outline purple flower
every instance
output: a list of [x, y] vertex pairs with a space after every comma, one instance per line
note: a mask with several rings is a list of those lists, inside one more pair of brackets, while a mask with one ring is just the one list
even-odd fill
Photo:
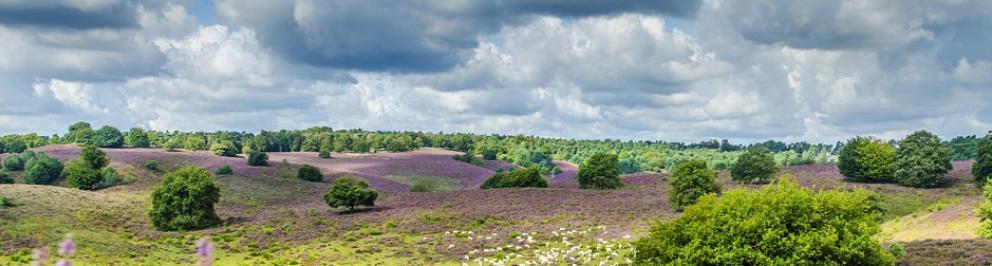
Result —
[[75, 253], [76, 249], [76, 245], [70, 235], [66, 235], [65, 239], [59, 244], [59, 252], [60, 256], [67, 257], [71, 256]]
[[56, 266], [70, 266], [72, 265], [70, 261], [66, 259], [62, 259], [57, 262]]
[[42, 262], [48, 259], [49, 255], [48, 254], [48, 247], [43, 247], [41, 248], [37, 248], [32, 250], [32, 260], [33, 258], [32, 266], [38, 266], [42, 265]]
[[209, 242], [208, 238], [202, 238], [197, 242], [196, 247], [197, 249], [196, 256], [199, 257], [198, 261], [198, 265], [203, 266], [210, 266], [212, 263], [212, 258], [213, 244]]

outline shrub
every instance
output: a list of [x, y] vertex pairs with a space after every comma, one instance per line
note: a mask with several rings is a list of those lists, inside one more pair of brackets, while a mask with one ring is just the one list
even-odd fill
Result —
[[324, 197], [325, 202], [332, 208], [345, 207], [353, 211], [355, 207], [360, 205], [365, 206], [374, 206], [374, 202], [378, 196], [377, 192], [369, 187], [367, 181], [350, 175], [346, 175], [338, 178], [333, 182], [331, 187]]
[[182, 147], [182, 142], [178, 136], [174, 136], [164, 143], [163, 148], [167, 151], [175, 151], [181, 147]]
[[500, 188], [525, 187], [530, 187], [545, 188], [549, 186], [547, 182], [535, 168], [522, 168], [520, 169], [516, 169], [509, 172], [498, 172], [484, 181], [485, 182], [479, 187], [483, 189]]
[[894, 172], [896, 149], [889, 144], [880, 140], [866, 137], [856, 137], [848, 141], [839, 152], [839, 156], [838, 167], [842, 175], [857, 181], [890, 181]]
[[992, 182], [986, 182], [983, 188], [983, 194], [985, 201], [980, 205], [976, 211], [980, 219], [981, 223], [978, 229], [978, 235], [984, 238], [992, 238]]
[[746, 152], [739, 155], [731, 170], [731, 174], [732, 180], [746, 184], [756, 182], [766, 182], [777, 170], [775, 160], [770, 150], [761, 145], [750, 149]]
[[92, 138], [91, 144], [101, 147], [108, 148], [114, 148], [121, 147], [124, 142], [124, 137], [120, 130], [116, 128], [109, 126], [104, 126], [94, 131]]
[[110, 167], [104, 167], [100, 172], [101, 181], [96, 185], [96, 188], [105, 188], [117, 185], [121, 180], [119, 175], [116, 170]]
[[10, 177], [10, 176], [6, 169], [0, 168], [0, 184], [12, 184], [14, 183], [14, 179]]
[[950, 160], [950, 149], [942, 143], [939, 137], [928, 132], [924, 131], [918, 131], [909, 135], [899, 142], [899, 148], [896, 154], [896, 158], [894, 178], [897, 183], [906, 186], [926, 188], [935, 187], [941, 184], [943, 177], [952, 167]]
[[976, 160], [971, 169], [972, 174], [976, 180], [983, 181], [992, 176], [992, 131], [990, 133], [976, 142]]
[[706, 161], [695, 159], [691, 159], [682, 162], [675, 166], [669, 184], [671, 188], [669, 196], [669, 200], [673, 209], [680, 210], [687, 206], [694, 204], [703, 195], [709, 193], [719, 193], [721, 189], [720, 185], [716, 183], [716, 172], [708, 168]]
[[598, 153], [589, 157], [580, 167], [576, 176], [580, 188], [585, 189], [612, 189], [624, 187], [619, 177], [621, 171], [618, 160], [616, 155], [603, 153]]
[[64, 166], [62, 163], [55, 159], [50, 157], [43, 153], [38, 153], [31, 156], [33, 157], [25, 163], [25, 176], [24, 174], [25, 183], [30, 184], [50, 184], [56, 181], [61, 176]]
[[454, 154], [453, 159], [478, 166], [480, 166], [484, 165], [484, 162], [477, 157], [476, 157], [474, 153], [470, 151], [468, 151], [463, 154], [459, 155], [455, 155]]
[[233, 174], [233, 170], [231, 166], [229, 165], [224, 165], [219, 167], [215, 170], [215, 174], [218, 175], [229, 175]]
[[71, 187], [84, 190], [93, 190], [95, 187], [101, 180], [100, 172], [89, 165], [89, 163], [82, 159], [78, 159], [70, 162], [65, 170], [68, 183]]
[[701, 197], [697, 203], [688, 207], [682, 216], [653, 225], [648, 236], [634, 242], [635, 253], [633, 262], [637, 265], [660, 265], [664, 264], [685, 265], [894, 265], [894, 258], [873, 236], [880, 231], [877, 212], [871, 194], [860, 190], [853, 192], [835, 190], [816, 192], [799, 186], [795, 180], [784, 178], [755, 192], [744, 188], [732, 190], [721, 195], [707, 194]]
[[641, 171], [639, 163], [633, 159], [627, 158], [629, 159], [625, 159], [619, 160], [619, 162], [621, 173], [625, 174], [636, 173]]
[[430, 192], [437, 191], [441, 188], [440, 187], [435, 181], [431, 180], [417, 180], [411, 187], [410, 191], [413, 192]]
[[160, 170], [160, 168], [158, 162], [155, 160], [149, 160], [145, 162], [145, 168], [149, 170], [156, 171]]
[[319, 151], [318, 157], [321, 158], [331, 158], [331, 153], [329, 148], [322, 146]]
[[220, 223], [219, 217], [215, 214], [214, 205], [220, 200], [220, 190], [209, 173], [204, 169], [191, 166], [187, 166], [165, 175], [161, 184], [152, 191], [152, 205], [149, 216], [154, 226], [159, 229], [167, 231], [200, 229], [210, 227]]
[[81, 160], [87, 164], [91, 169], [98, 170], [109, 165], [110, 160], [106, 153], [99, 149], [93, 145], [84, 145], [80, 150], [80, 156], [79, 160]]
[[297, 178], [308, 181], [319, 182], [323, 180], [323, 175], [320, 170], [316, 166], [305, 164], [299, 168], [297, 172]]
[[11, 199], [6, 197], [0, 196], [0, 207], [8, 207], [13, 206]]
[[20, 155], [16, 154], [11, 154], [4, 159], [4, 165], [3, 163], [4, 168], [5, 168], [12, 171], [19, 171], [24, 169], [25, 163], [25, 162]]
[[498, 151], [495, 149], [486, 149], [482, 151], [483, 159], [488, 160], [496, 160], [497, 158]]
[[146, 131], [140, 128], [132, 128], [124, 135], [124, 144], [131, 147], [143, 148], [144, 147], [149, 147], [151, 143]]
[[227, 140], [223, 140], [212, 144], [210, 147], [210, 151], [216, 155], [220, 156], [233, 157], [237, 155], [237, 149], [233, 142]]
[[268, 157], [266, 153], [257, 151], [253, 151], [248, 154], [247, 165], [252, 166], [268, 166]]

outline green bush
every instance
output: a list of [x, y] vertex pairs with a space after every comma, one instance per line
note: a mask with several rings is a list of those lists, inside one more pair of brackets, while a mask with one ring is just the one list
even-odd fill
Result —
[[331, 158], [331, 153], [329, 148], [322, 146], [319, 151], [318, 157], [321, 158]]
[[84, 145], [80, 150], [80, 160], [84, 161], [91, 169], [98, 170], [109, 165], [110, 160], [106, 153], [101, 150], [93, 145]]
[[496, 160], [497, 158], [498, 150], [494, 149], [486, 149], [482, 151], [483, 159], [488, 160]]
[[169, 152], [175, 151], [183, 146], [182, 143], [183, 143], [180, 137], [178, 136], [174, 136], [164, 143], [163, 148], [167, 151], [171, 151]]
[[220, 224], [220, 218], [215, 214], [214, 205], [220, 200], [220, 189], [214, 182], [213, 178], [207, 170], [197, 167], [187, 166], [165, 175], [161, 184], [152, 191], [152, 206], [149, 212], [150, 219], [155, 227], [163, 231], [192, 230], [205, 228]]
[[122, 181], [119, 175], [116, 170], [110, 167], [104, 167], [100, 172], [101, 181], [94, 187], [99, 188], [104, 188], [111, 187], [116, 185]]
[[465, 153], [460, 155], [455, 155], [454, 154], [453, 159], [478, 166], [483, 166], [484, 162], [477, 157], [476, 156], [473, 152], [469, 151]]
[[93, 190], [101, 180], [100, 172], [92, 167], [89, 163], [82, 159], [78, 159], [70, 162], [65, 170], [66, 175], [69, 186], [75, 188], [85, 190]]
[[986, 182], [983, 188], [983, 194], [985, 201], [978, 207], [977, 212], [981, 222], [978, 231], [978, 236], [985, 238], [992, 238], [992, 182]]
[[696, 204], [687, 207], [683, 215], [671, 220], [659, 222], [652, 226], [649, 235], [634, 242], [635, 253], [634, 260], [635, 265], [894, 265], [894, 258], [874, 237], [880, 230], [878, 222], [879, 213], [873, 203], [872, 195], [864, 191], [849, 192], [838, 190], [816, 192], [799, 186], [795, 180], [783, 178], [775, 184], [768, 185], [759, 190], [753, 191], [743, 188], [731, 190], [720, 196], [709, 194], [702, 196]]
[[331, 187], [324, 197], [325, 202], [332, 208], [345, 207], [353, 211], [356, 206], [373, 206], [378, 194], [375, 190], [371, 189], [366, 181], [350, 175], [346, 175], [338, 178], [333, 182]]
[[158, 162], [155, 160], [149, 160], [145, 162], [145, 168], [149, 170], [155, 171], [159, 171], [160, 169]]
[[731, 176], [732, 180], [745, 184], [757, 182], [767, 182], [770, 178], [778, 169], [773, 155], [770, 150], [763, 146], [758, 146], [748, 150], [744, 153], [740, 154], [737, 160], [731, 169]]
[[612, 154], [598, 153], [589, 157], [580, 167], [576, 176], [580, 188], [585, 189], [614, 189], [624, 187], [619, 177], [621, 172], [617, 156]]
[[431, 180], [417, 180], [411, 187], [410, 192], [432, 192], [440, 190], [440, 186], [435, 181]]
[[0, 207], [8, 207], [13, 206], [11, 199], [6, 197], [0, 196]]
[[839, 160], [837, 165], [842, 175], [856, 181], [890, 181], [894, 173], [896, 150], [892, 145], [877, 139], [866, 137], [856, 137], [849, 140], [838, 153]]
[[233, 174], [233, 170], [231, 166], [229, 165], [225, 165], [218, 167], [215, 171], [215, 175], [229, 175]]
[[320, 170], [320, 169], [312, 165], [305, 164], [299, 168], [297, 172], [297, 178], [308, 181], [319, 182], [323, 180], [323, 175]]
[[693, 204], [703, 195], [710, 193], [719, 193], [722, 187], [716, 183], [716, 172], [708, 168], [706, 161], [697, 159], [693, 159], [684, 161], [675, 166], [669, 181], [670, 188], [669, 199], [672, 209], [681, 210], [688, 206]]
[[972, 174], [976, 180], [983, 181], [992, 176], [992, 131], [984, 137], [978, 140], [976, 144], [976, 160], [971, 169]]
[[3, 167], [9, 170], [14, 171], [19, 171], [24, 169], [25, 163], [25, 162], [20, 155], [16, 154], [12, 154], [4, 158], [4, 162]]
[[944, 175], [953, 168], [950, 159], [950, 149], [942, 143], [939, 137], [926, 131], [918, 131], [909, 135], [899, 142], [899, 148], [896, 154], [896, 158], [894, 178], [897, 183], [905, 186], [925, 188], [931, 188], [941, 185]]
[[211, 145], [209, 150], [216, 155], [221, 156], [232, 157], [237, 156], [237, 149], [234, 143], [230, 141], [225, 140], [223, 141], [219, 141]]
[[547, 188], [548, 184], [544, 177], [539, 173], [537, 169], [531, 168], [521, 168], [506, 172], [499, 171], [492, 176], [486, 179], [480, 187], [482, 189], [502, 188], [525, 187]]
[[142, 148], [149, 147], [151, 144], [150, 140], [146, 131], [140, 128], [132, 128], [124, 135], [124, 144], [128, 146], [138, 148]]
[[7, 170], [2, 168], [0, 168], [0, 184], [12, 184], [14, 183], [14, 179], [10, 177], [10, 176]]
[[108, 148], [114, 148], [121, 147], [124, 142], [124, 137], [120, 130], [116, 128], [109, 126], [104, 126], [94, 132], [91, 139], [91, 144], [101, 147]]
[[64, 166], [62, 163], [55, 159], [50, 157], [44, 153], [32, 153], [30, 157], [33, 157], [25, 163], [25, 171], [24, 175], [25, 183], [30, 184], [41, 184], [45, 185], [53, 183], [61, 177]]
[[268, 166], [268, 158], [267, 154], [263, 152], [253, 151], [248, 154], [247, 165], [252, 166]]

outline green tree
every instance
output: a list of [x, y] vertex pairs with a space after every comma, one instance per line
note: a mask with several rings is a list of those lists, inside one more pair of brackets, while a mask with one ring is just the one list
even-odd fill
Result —
[[866, 137], [856, 137], [849, 140], [838, 153], [838, 167], [842, 175], [857, 181], [890, 181], [895, 171], [895, 165], [896, 149], [891, 145], [883, 141], [877, 139]]
[[894, 178], [897, 183], [906, 186], [926, 188], [935, 187], [941, 184], [943, 177], [952, 167], [950, 160], [950, 149], [942, 143], [939, 137], [926, 131], [915, 131], [899, 142], [899, 148], [896, 154], [896, 160]]
[[26, 160], [24, 178], [26, 184], [41, 184], [45, 185], [53, 183], [61, 177], [64, 167], [62, 163], [44, 153], [36, 153], [31, 155], [29, 160]]
[[124, 142], [124, 137], [120, 130], [114, 127], [108, 126], [103, 126], [94, 132], [93, 134], [91, 143], [97, 146], [107, 148], [117, 148], [122, 146]]
[[247, 165], [252, 166], [268, 166], [268, 158], [267, 154], [263, 152], [254, 151], [248, 154], [248, 158], [246, 162]]
[[986, 182], [983, 188], [983, 194], [985, 201], [980, 205], [976, 211], [980, 219], [980, 225], [978, 229], [978, 236], [985, 238], [992, 238], [992, 182]]
[[669, 183], [670, 187], [669, 198], [670, 203], [674, 209], [681, 210], [690, 205], [695, 204], [699, 197], [709, 193], [719, 193], [722, 187], [716, 181], [716, 172], [710, 169], [707, 165], [706, 161], [697, 159], [690, 159], [682, 162], [676, 165], [672, 173]]
[[180, 136], [173, 136], [170, 138], [164, 143], [163, 148], [167, 151], [175, 151], [180, 148], [183, 147], [184, 142]]
[[324, 134], [320, 141], [318, 150], [319, 152], [318, 157], [321, 158], [331, 158], [331, 150], [332, 150], [334, 145], [333, 145], [331, 136], [328, 134]]
[[346, 175], [338, 178], [333, 182], [331, 187], [324, 197], [325, 202], [332, 208], [345, 207], [353, 211], [356, 206], [373, 206], [378, 194], [375, 190], [371, 189], [366, 181], [350, 175]]
[[580, 167], [576, 177], [580, 188], [585, 189], [614, 189], [624, 187], [619, 177], [621, 172], [617, 156], [613, 154], [602, 153], [598, 153], [589, 157]]
[[206, 145], [206, 141], [202, 136], [196, 135], [190, 135], [186, 137], [186, 141], [184, 145], [184, 149], [189, 150], [204, 150], [207, 148]]
[[110, 161], [109, 157], [100, 149], [93, 145], [85, 145], [80, 148], [80, 159], [88, 165], [91, 169], [98, 170], [109, 165]]
[[124, 144], [130, 147], [134, 147], [139, 148], [149, 147], [151, 143], [146, 131], [140, 128], [132, 128], [124, 135]]
[[91, 167], [89, 163], [82, 159], [78, 159], [70, 162], [65, 170], [67, 180], [70, 187], [85, 190], [93, 190], [97, 184], [101, 181], [102, 177], [99, 171]]
[[298, 169], [297, 177], [300, 179], [313, 182], [319, 182], [323, 180], [323, 175], [320, 170], [320, 169], [312, 165], [305, 164]]
[[499, 171], [485, 180], [483, 184], [480, 187], [481, 189], [525, 187], [546, 188], [548, 184], [545, 178], [534, 168], [522, 168], [507, 172]]
[[10, 176], [7, 170], [3, 168], [0, 168], [0, 184], [12, 184], [14, 183], [14, 179], [10, 177]]
[[214, 182], [213, 178], [207, 170], [197, 167], [187, 166], [165, 175], [161, 184], [152, 191], [152, 205], [149, 215], [153, 225], [157, 228], [164, 231], [191, 230], [206, 228], [219, 224], [220, 220], [214, 210], [214, 205], [220, 200], [220, 189]]
[[878, 222], [879, 217], [870, 194], [864, 191], [847, 192], [842, 190], [835, 190], [816, 192], [799, 186], [795, 180], [784, 178], [757, 191], [751, 191], [745, 188], [734, 189], [721, 195], [707, 194], [701, 197], [696, 204], [687, 207], [682, 216], [653, 225], [648, 236], [634, 242], [635, 253], [634, 265], [893, 265], [895, 259], [874, 237], [880, 230]]
[[210, 151], [216, 155], [221, 156], [232, 157], [237, 156], [237, 149], [235, 145], [232, 141], [226, 140], [222, 140], [214, 143], [210, 146]]
[[5, 168], [12, 171], [19, 171], [24, 169], [25, 163], [24, 159], [22, 159], [20, 155], [16, 154], [12, 154], [4, 158], [4, 168]]
[[745, 184], [756, 182], [766, 182], [778, 169], [773, 155], [770, 150], [762, 146], [757, 146], [740, 155], [731, 169], [731, 176], [732, 180]]
[[986, 136], [978, 140], [976, 144], [976, 161], [972, 166], [971, 171], [974, 177], [977, 180], [984, 182], [988, 178], [992, 177], [992, 132], [989, 132]]
[[68, 128], [68, 132], [65, 137], [69, 142], [84, 144], [88, 144], [91, 143], [94, 132], [93, 131], [90, 124], [85, 122], [78, 122], [73, 124]]

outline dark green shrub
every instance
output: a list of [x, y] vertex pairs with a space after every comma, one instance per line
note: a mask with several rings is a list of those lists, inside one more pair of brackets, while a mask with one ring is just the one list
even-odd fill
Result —
[[102, 179], [99, 171], [91, 167], [89, 163], [82, 159], [78, 159], [70, 162], [65, 171], [69, 186], [75, 188], [85, 190], [93, 190], [95, 187]]
[[909, 135], [899, 142], [899, 148], [896, 154], [896, 158], [894, 178], [897, 183], [906, 186], [925, 188], [935, 187], [941, 184], [944, 176], [952, 167], [950, 160], [950, 149], [942, 143], [939, 137], [926, 131], [918, 131]]
[[633, 159], [628, 158], [628, 159], [619, 160], [620, 169], [622, 174], [627, 174], [640, 172], [641, 171], [639, 163]]
[[117, 148], [122, 146], [124, 142], [124, 137], [120, 130], [116, 128], [109, 126], [104, 126], [99, 129], [95, 131], [92, 136], [91, 144], [101, 147], [108, 148]]
[[267, 154], [263, 152], [254, 151], [248, 154], [247, 165], [252, 166], [268, 166], [268, 158]]
[[10, 207], [14, 205], [11, 199], [6, 197], [0, 196], [0, 207]]
[[145, 162], [145, 168], [149, 170], [155, 171], [159, 171], [160, 169], [158, 162], [155, 160], [149, 160]]
[[483, 166], [484, 162], [477, 157], [476, 156], [473, 152], [469, 151], [463, 154], [459, 155], [455, 155], [454, 154], [453, 159], [478, 166]]
[[761, 145], [748, 150], [740, 155], [734, 164], [731, 170], [731, 174], [732, 180], [742, 183], [747, 184], [755, 182], [766, 182], [778, 169], [773, 155], [770, 150]]
[[322, 146], [319, 151], [318, 157], [321, 158], [331, 158], [331, 153], [329, 148], [325, 147]]
[[221, 156], [232, 157], [237, 156], [238, 152], [235, 145], [232, 141], [224, 140], [211, 144], [210, 151], [216, 155]]
[[231, 166], [229, 165], [225, 165], [218, 167], [215, 171], [215, 175], [229, 175], [233, 174], [233, 170]]
[[618, 160], [616, 155], [603, 153], [598, 153], [589, 157], [580, 167], [576, 176], [580, 188], [587, 189], [612, 189], [624, 187], [619, 177], [621, 172]]
[[544, 177], [539, 173], [537, 169], [531, 168], [521, 168], [506, 172], [499, 171], [489, 178], [479, 187], [483, 189], [502, 188], [525, 187], [547, 188], [548, 184]]
[[12, 184], [14, 183], [14, 179], [10, 177], [10, 176], [6, 169], [0, 168], [0, 184]]
[[320, 169], [312, 165], [305, 164], [299, 168], [297, 172], [297, 178], [308, 181], [319, 182], [323, 180], [323, 175], [320, 170]]
[[990, 133], [976, 142], [976, 160], [971, 169], [972, 173], [975, 179], [984, 182], [987, 178], [992, 177], [992, 131]]
[[9, 170], [14, 171], [19, 171], [24, 169], [25, 160], [19, 155], [17, 154], [12, 154], [4, 158], [4, 163], [3, 167]]
[[332, 208], [345, 207], [353, 211], [356, 206], [374, 206], [374, 203], [378, 196], [377, 192], [369, 187], [367, 181], [350, 175], [346, 175], [338, 178], [333, 182], [331, 187], [324, 197], [325, 202]]
[[55, 159], [48, 156], [44, 153], [36, 153], [31, 156], [32, 158], [25, 163], [25, 171], [24, 175], [25, 183], [30, 184], [41, 184], [45, 185], [53, 183], [61, 177], [64, 166], [62, 163]]
[[701, 197], [696, 204], [687, 207], [683, 215], [672, 220], [662, 221], [653, 225], [648, 236], [634, 242], [635, 253], [634, 265], [894, 265], [894, 258], [874, 237], [880, 230], [878, 222], [879, 213], [875, 211], [871, 194], [864, 191], [847, 192], [840, 190], [816, 192], [799, 186], [795, 180], [784, 178], [755, 192], [744, 188], [732, 190], [721, 195], [707, 194]]
[[140, 128], [132, 128], [124, 135], [124, 144], [131, 147], [140, 148], [149, 147], [151, 143], [146, 131]]
[[111, 187], [116, 185], [122, 181], [117, 171], [110, 167], [104, 167], [100, 172], [101, 181], [94, 187], [99, 188], [104, 188]]
[[214, 182], [213, 177], [204, 169], [191, 166], [187, 166], [165, 175], [161, 184], [152, 191], [152, 206], [149, 212], [150, 219], [155, 227], [163, 231], [192, 230], [210, 227], [220, 223], [220, 218], [215, 214], [214, 205], [220, 200], [220, 189]]
[[866, 137], [856, 137], [848, 141], [839, 152], [838, 167], [842, 175], [856, 181], [891, 181], [894, 172], [896, 149], [889, 144], [880, 140]]
[[483, 159], [488, 160], [496, 160], [497, 158], [498, 151], [495, 149], [486, 149], [482, 151]]
[[708, 193], [719, 193], [722, 187], [716, 183], [716, 172], [708, 168], [706, 161], [696, 159], [692, 159], [681, 162], [675, 166], [669, 181], [670, 188], [669, 199], [673, 209], [680, 210], [695, 203], [699, 197]]
[[411, 187], [410, 191], [413, 192], [432, 192], [440, 190], [440, 186], [435, 181], [431, 180], [417, 180]]
[[87, 164], [91, 169], [98, 170], [109, 165], [110, 160], [106, 153], [101, 150], [93, 145], [84, 145], [80, 150], [80, 159]]

